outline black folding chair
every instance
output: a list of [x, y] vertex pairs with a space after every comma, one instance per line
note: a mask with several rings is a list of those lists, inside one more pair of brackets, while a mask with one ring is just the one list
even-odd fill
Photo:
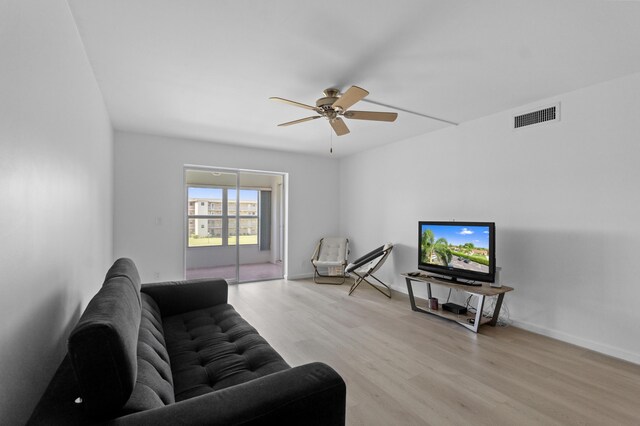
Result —
[[[390, 286], [386, 284], [373, 275], [384, 263], [391, 252], [393, 247], [393, 243], [389, 243], [379, 247], [349, 264], [345, 270], [348, 273], [353, 273], [358, 277], [349, 290], [349, 296], [364, 281], [389, 298], [391, 298], [391, 291]], [[367, 280], [368, 276], [374, 279], [383, 287], [378, 286]]]

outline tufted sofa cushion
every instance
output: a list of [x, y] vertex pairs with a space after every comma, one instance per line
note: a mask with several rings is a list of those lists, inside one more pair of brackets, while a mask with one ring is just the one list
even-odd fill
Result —
[[288, 364], [281, 357], [229, 304], [221, 304], [209, 308], [197, 310], [164, 318], [163, 323], [168, 352], [171, 359], [175, 397], [177, 402], [238, 384], [289, 368]]
[[166, 347], [160, 312], [156, 303], [149, 295], [142, 293], [141, 298], [142, 307], [141, 312], [141, 318], [137, 348], [137, 378], [131, 396], [123, 408], [124, 413], [138, 412], [164, 406], [175, 402], [170, 362]]

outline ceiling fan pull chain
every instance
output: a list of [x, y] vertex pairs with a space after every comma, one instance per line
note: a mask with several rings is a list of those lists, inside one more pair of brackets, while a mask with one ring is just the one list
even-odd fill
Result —
[[331, 155], [333, 151], [332, 146], [332, 139], [333, 133], [334, 132], [330, 131], [330, 153]]

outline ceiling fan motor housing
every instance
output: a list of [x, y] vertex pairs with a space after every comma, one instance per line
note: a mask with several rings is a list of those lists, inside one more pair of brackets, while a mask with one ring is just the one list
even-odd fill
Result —
[[324, 96], [316, 101], [316, 106], [320, 109], [319, 113], [326, 117], [330, 120], [334, 119], [340, 111], [333, 108], [332, 106], [338, 98], [339, 90], [334, 88], [328, 88], [323, 91]]
[[332, 104], [339, 98], [335, 97], [325, 97], [318, 99], [316, 102], [316, 106], [325, 110], [332, 109], [333, 109]]

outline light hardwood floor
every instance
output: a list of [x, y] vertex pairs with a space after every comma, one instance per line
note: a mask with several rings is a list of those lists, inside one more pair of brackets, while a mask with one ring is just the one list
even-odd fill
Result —
[[349, 297], [347, 286], [318, 285], [309, 280], [279, 280], [229, 286], [229, 301], [270, 343], [292, 366], [319, 360], [330, 365], [341, 374], [347, 385], [347, 425], [464, 425], [468, 424], [497, 425], [640, 425], [640, 366], [516, 328], [484, 326], [475, 334], [456, 324], [433, 316], [411, 311], [407, 297], [399, 293], [389, 300], [364, 283]]

